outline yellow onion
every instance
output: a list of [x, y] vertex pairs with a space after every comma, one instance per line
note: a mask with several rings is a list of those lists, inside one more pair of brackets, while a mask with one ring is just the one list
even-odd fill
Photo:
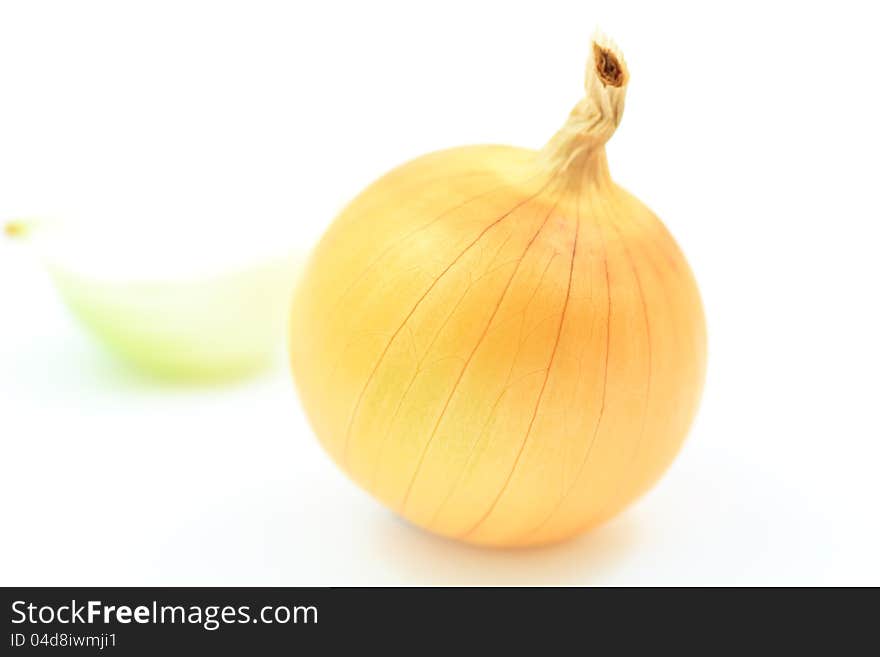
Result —
[[678, 453], [697, 409], [705, 372], [705, 322], [698, 290], [690, 268], [669, 232], [648, 208], [610, 179], [604, 145], [620, 123], [629, 74], [619, 49], [605, 37], [595, 37], [586, 69], [585, 94], [563, 127], [541, 151], [504, 146], [469, 146], [433, 153], [398, 167], [368, 187], [346, 207], [316, 246], [294, 298], [290, 344], [292, 370], [309, 420], [328, 453], [354, 481], [411, 522], [438, 534], [477, 544], [511, 546], [551, 543], [587, 530], [617, 513], [655, 483]]

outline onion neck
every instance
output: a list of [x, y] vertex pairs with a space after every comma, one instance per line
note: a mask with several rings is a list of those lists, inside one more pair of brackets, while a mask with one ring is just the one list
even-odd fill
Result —
[[584, 180], [593, 180], [599, 183], [610, 180], [605, 152], [605, 144], [614, 133], [622, 117], [629, 73], [619, 49], [606, 37], [599, 35], [594, 37], [586, 68], [585, 85], [585, 96], [573, 109], [564, 125], [539, 152], [539, 163], [557, 175], [576, 176]]

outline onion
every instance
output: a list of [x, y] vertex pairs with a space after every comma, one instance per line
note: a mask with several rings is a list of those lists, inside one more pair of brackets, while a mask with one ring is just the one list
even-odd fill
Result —
[[438, 534], [477, 544], [504, 546], [544, 544], [568, 538], [613, 516], [656, 482], [678, 453], [697, 409], [705, 372], [705, 323], [699, 293], [690, 268], [670, 234], [650, 210], [610, 179], [604, 145], [620, 122], [629, 74], [621, 53], [607, 38], [595, 37], [587, 67], [584, 99], [576, 105], [565, 125], [541, 151], [504, 146], [467, 146], [426, 155], [395, 169], [368, 187], [344, 209], [315, 248], [294, 298], [290, 345], [292, 369], [306, 413], [327, 452], [353, 480], [409, 521]]
[[[175, 226], [174, 239], [154, 227], [144, 230], [102, 222], [61, 223], [34, 220], [9, 222], [4, 231], [11, 237], [24, 239], [36, 250], [68, 309], [108, 350], [144, 372], [163, 379], [208, 382], [239, 378], [256, 372], [271, 363], [285, 339], [287, 307], [301, 260], [290, 248], [252, 244], [250, 250], [243, 235], [230, 235], [225, 249], [217, 230], [212, 231], [210, 244], [199, 231], [187, 236], [182, 226]], [[201, 245], [194, 254], [192, 244]]]

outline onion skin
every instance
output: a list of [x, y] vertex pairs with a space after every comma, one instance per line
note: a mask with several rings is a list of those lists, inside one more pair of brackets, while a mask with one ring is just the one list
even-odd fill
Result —
[[[668, 467], [682, 445], [697, 408], [705, 374], [706, 341], [703, 311], [692, 272], [671, 235], [647, 207], [611, 181], [603, 146], [619, 121], [628, 73], [618, 53], [622, 89], [604, 83], [591, 89], [590, 69], [596, 47], [588, 65], [587, 101], [542, 152], [503, 146], [470, 146], [430, 154], [399, 167], [368, 187], [337, 218], [312, 254], [294, 298], [290, 345], [293, 374], [308, 417], [327, 452], [352, 479], [393, 510], [419, 526], [442, 535], [481, 545], [524, 546], [558, 542], [602, 523], [650, 488]], [[597, 107], [614, 125], [601, 135], [584, 115]]]

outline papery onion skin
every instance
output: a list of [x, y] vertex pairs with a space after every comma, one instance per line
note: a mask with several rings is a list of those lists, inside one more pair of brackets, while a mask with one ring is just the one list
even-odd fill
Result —
[[[697, 409], [705, 372], [706, 344], [704, 316], [694, 276], [674, 240], [649, 209], [610, 180], [603, 145], [619, 123], [628, 71], [614, 46], [598, 39], [588, 64], [587, 97], [542, 152], [503, 146], [463, 147], [430, 154], [399, 167], [365, 189], [336, 219], [313, 253], [294, 298], [290, 343], [292, 370], [307, 414], [325, 449], [352, 479], [407, 520], [438, 534], [482, 545], [517, 546], [553, 543], [584, 531], [611, 517], [648, 489], [669, 466], [682, 444]], [[603, 81], [603, 68], [618, 78]]]

